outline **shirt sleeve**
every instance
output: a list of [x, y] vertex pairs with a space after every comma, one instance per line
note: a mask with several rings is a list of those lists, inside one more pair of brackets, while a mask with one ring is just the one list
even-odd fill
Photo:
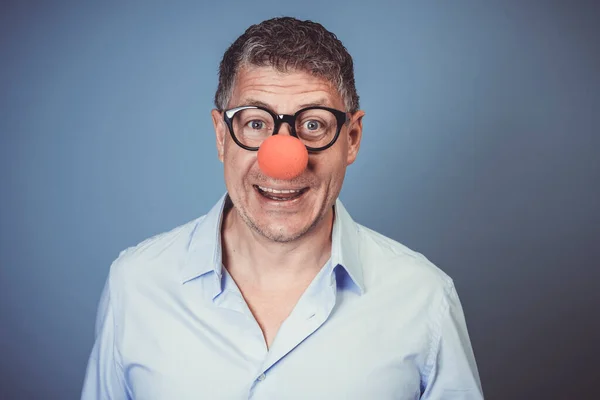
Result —
[[83, 387], [81, 400], [115, 400], [128, 399], [127, 391], [124, 382], [122, 368], [116, 355], [115, 348], [115, 330], [114, 297], [111, 292], [109, 276], [104, 287], [98, 309], [96, 321], [96, 325], [95, 342], [89, 359]]
[[425, 379], [425, 387], [421, 399], [431, 400], [435, 399], [454, 400], [475, 400], [484, 399], [477, 367], [468, 333], [465, 319], [461, 304], [453, 283], [445, 295], [441, 310], [441, 317], [437, 326], [438, 330], [434, 337], [434, 343], [430, 357], [430, 370]]

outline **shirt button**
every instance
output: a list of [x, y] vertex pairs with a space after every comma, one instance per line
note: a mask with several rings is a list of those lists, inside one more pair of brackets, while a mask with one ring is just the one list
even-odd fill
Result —
[[258, 381], [264, 381], [266, 377], [266, 376], [264, 373], [262, 374], [258, 377]]

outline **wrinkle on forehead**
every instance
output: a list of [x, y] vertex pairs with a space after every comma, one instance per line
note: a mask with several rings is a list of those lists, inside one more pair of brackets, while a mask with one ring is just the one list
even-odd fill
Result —
[[269, 105], [277, 112], [288, 113], [305, 104], [318, 104], [335, 108], [343, 107], [343, 100], [331, 83], [325, 79], [303, 71], [297, 71], [281, 72], [271, 67], [253, 67], [241, 69], [238, 74], [230, 103], [230, 107], [252, 104], [249, 100]]

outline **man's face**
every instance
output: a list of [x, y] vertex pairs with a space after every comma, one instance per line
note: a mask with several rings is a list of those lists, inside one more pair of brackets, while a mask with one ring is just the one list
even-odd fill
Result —
[[[338, 139], [332, 147], [317, 153], [309, 153], [308, 168], [299, 176], [290, 180], [280, 180], [269, 177], [260, 170], [257, 160], [257, 152], [243, 149], [233, 141], [219, 111], [213, 109], [212, 114], [219, 158], [224, 164], [225, 183], [230, 197], [238, 214], [251, 229], [268, 239], [279, 242], [288, 242], [298, 239], [313, 229], [329, 215], [341, 189], [347, 166], [355, 160], [359, 148], [362, 130], [362, 110], [354, 113], [349, 124], [343, 126]], [[345, 111], [343, 99], [327, 80], [302, 71], [282, 73], [270, 67], [245, 67], [239, 71], [227, 109], [245, 105], [263, 105], [277, 114], [292, 114], [308, 105], [319, 105]], [[257, 187], [278, 189], [303, 189], [302, 195], [294, 200], [280, 201], [266, 198]], [[290, 125], [282, 124], [278, 135], [290, 135]]]

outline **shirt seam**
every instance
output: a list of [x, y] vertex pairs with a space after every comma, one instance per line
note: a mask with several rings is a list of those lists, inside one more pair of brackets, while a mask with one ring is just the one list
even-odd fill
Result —
[[[131, 392], [125, 380], [123, 366], [120, 359], [120, 353], [117, 348], [117, 339], [118, 335], [117, 324], [117, 308], [113, 305], [118, 302], [118, 295], [117, 291], [113, 288], [112, 281], [109, 287], [109, 304], [112, 310], [112, 320], [114, 336], [113, 337], [113, 344], [112, 348], [113, 358], [113, 362], [116, 368], [119, 378], [127, 393], [127, 397], [131, 398]], [[112, 268], [111, 269], [111, 281], [113, 273]], [[113, 303], [113, 299], [115, 300]]]
[[443, 318], [449, 309], [449, 305], [448, 296], [454, 286], [453, 282], [450, 281], [449, 285], [444, 288], [444, 294], [441, 303], [438, 316], [432, 328], [432, 339], [430, 349], [425, 364], [426, 366], [425, 375], [428, 379], [435, 370], [440, 346], [442, 333], [441, 330]]

